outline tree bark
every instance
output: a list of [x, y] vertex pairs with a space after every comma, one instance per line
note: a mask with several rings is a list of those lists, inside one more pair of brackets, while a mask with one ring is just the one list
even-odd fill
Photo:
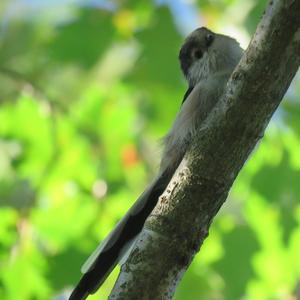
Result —
[[269, 3], [246, 52], [229, 80], [224, 94], [197, 134], [172, 180], [148, 220], [129, 258], [123, 266], [109, 299], [171, 299], [179, 282], [207, 235], [211, 222], [225, 200], [236, 177], [254, 147], [261, 138], [268, 123], [283, 97], [299, 66], [300, 60], [300, 0], [274, 0]]

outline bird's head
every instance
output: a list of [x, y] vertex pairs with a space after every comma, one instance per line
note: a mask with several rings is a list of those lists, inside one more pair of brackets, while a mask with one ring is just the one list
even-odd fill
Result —
[[184, 43], [180, 50], [179, 57], [181, 68], [190, 85], [194, 86], [198, 82], [214, 73], [229, 69], [233, 69], [239, 61], [243, 53], [243, 51], [236, 40], [228, 36], [215, 33], [204, 27], [202, 27], [195, 30], [186, 38]]

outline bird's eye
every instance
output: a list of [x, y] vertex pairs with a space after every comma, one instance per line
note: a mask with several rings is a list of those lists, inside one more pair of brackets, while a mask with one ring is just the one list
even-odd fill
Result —
[[193, 52], [193, 57], [197, 59], [198, 59], [202, 58], [203, 54], [203, 52], [199, 49], [195, 49]]
[[209, 47], [212, 43], [214, 38], [212, 34], [210, 33], [208, 33], [205, 37], [206, 46]]

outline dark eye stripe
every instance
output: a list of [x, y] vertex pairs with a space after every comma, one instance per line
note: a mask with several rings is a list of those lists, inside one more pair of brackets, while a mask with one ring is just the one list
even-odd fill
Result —
[[210, 33], [208, 33], [205, 37], [206, 46], [209, 47], [212, 43], [214, 38], [212, 34]]

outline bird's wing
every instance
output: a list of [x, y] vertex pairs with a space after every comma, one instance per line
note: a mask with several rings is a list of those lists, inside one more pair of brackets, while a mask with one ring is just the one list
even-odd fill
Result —
[[189, 87], [185, 93], [182, 101], [181, 106], [182, 106], [185, 101], [188, 97], [194, 88], [193, 86], [189, 86]]

